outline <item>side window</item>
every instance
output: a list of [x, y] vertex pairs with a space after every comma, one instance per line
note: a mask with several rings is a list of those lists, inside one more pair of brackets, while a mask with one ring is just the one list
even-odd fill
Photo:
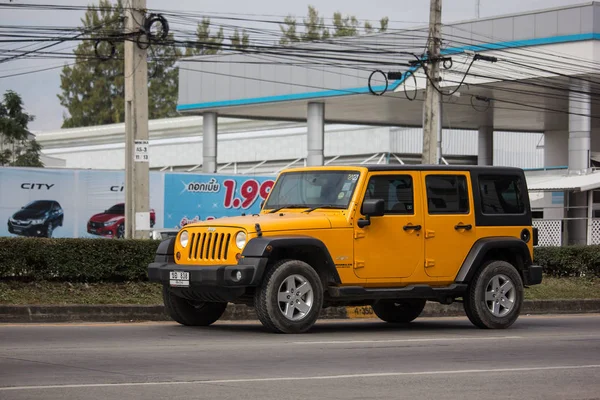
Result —
[[519, 176], [479, 176], [479, 188], [481, 196], [482, 208], [482, 213], [487, 214], [523, 214], [525, 211], [525, 207], [520, 189], [521, 185]]
[[413, 181], [411, 175], [381, 175], [372, 177], [369, 181], [366, 192], [365, 199], [383, 199], [385, 203], [385, 214], [413, 214], [414, 210], [413, 206], [414, 202], [413, 195]]
[[426, 178], [426, 183], [428, 210], [428, 214], [465, 214], [469, 212], [469, 201], [466, 176], [462, 175], [428, 175]]

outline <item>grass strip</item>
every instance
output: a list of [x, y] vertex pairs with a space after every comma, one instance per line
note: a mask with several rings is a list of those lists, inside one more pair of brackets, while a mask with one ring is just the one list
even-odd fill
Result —
[[[42, 281], [28, 283], [16, 281], [2, 281], [0, 285], [0, 304], [9, 305], [29, 305], [50, 304], [55, 305], [78, 304], [112, 304], [135, 305], [155, 305], [162, 304], [161, 286], [155, 283], [143, 282], [108, 283], [77, 283]], [[600, 298], [600, 279], [583, 277], [561, 278], [544, 277], [543, 284], [525, 289], [525, 299], [595, 299]]]

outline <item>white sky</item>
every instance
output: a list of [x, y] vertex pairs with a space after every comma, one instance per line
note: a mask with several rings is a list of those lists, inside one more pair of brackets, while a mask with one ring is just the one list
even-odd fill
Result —
[[[372, 0], [368, 1], [350, 0], [314, 0], [310, 2], [283, 0], [223, 0], [219, 2], [211, 2], [199, 0], [147, 0], [149, 8], [168, 10], [172, 12], [183, 11], [198, 13], [236, 13], [245, 14], [250, 18], [254, 18], [249, 14], [260, 15], [295, 15], [299, 23], [306, 14], [309, 4], [315, 6], [322, 16], [329, 18], [337, 11], [355, 16], [360, 19], [372, 20], [375, 26], [381, 17], [388, 16], [390, 20], [390, 28], [404, 28], [426, 24], [429, 17], [429, 0]], [[29, 125], [32, 130], [47, 130], [60, 128], [65, 110], [60, 104], [57, 95], [60, 90], [60, 69], [21, 76], [0, 79], [0, 95], [10, 88], [22, 96], [27, 111], [36, 116], [36, 120]], [[79, 25], [84, 11], [35, 11], [2, 9], [0, 16], [0, 25], [21, 25], [75, 27]], [[487, 17], [581, 3], [585, 0], [480, 0], [480, 17]], [[475, 4], [477, 0], [443, 0], [442, 17], [444, 23], [475, 18]], [[19, 60], [0, 64], [0, 77], [9, 74], [64, 64], [65, 60]], [[98, 0], [12, 0], [16, 3], [27, 4], [52, 4], [85, 6]], [[11, 47], [0, 43], [0, 49]], [[278, 28], [269, 24], [268, 29]], [[10, 0], [0, 0], [6, 4]], [[68, 47], [63, 45], [57, 49]]]

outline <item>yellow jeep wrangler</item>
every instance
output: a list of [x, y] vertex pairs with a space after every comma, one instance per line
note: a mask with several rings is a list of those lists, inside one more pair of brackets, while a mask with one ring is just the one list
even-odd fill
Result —
[[515, 168], [470, 166], [375, 166], [311, 167], [285, 170], [278, 177], [259, 214], [224, 218], [187, 225], [173, 238], [160, 243], [154, 262], [148, 266], [149, 280], [162, 283], [165, 308], [174, 320], [183, 325], [208, 326], [222, 317], [228, 303], [245, 304], [254, 308], [262, 324], [273, 332], [296, 333], [309, 331], [324, 307], [371, 305], [378, 318], [391, 323], [408, 323], [419, 316], [428, 300], [445, 304], [460, 300], [470, 321], [479, 328], [507, 328], [515, 322], [521, 311], [525, 287], [542, 283], [542, 268], [531, 263], [537, 232], [533, 229], [527, 187], [523, 170]]

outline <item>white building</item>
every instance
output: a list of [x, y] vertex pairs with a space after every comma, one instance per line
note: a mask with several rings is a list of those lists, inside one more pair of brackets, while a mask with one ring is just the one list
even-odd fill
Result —
[[[242, 174], [246, 172], [274, 173], [285, 166], [298, 166], [306, 163], [307, 133], [306, 124], [294, 122], [271, 122], [221, 118], [219, 122], [217, 170], [221, 172]], [[358, 163], [419, 163], [422, 146], [422, 128], [381, 127], [333, 124], [325, 127], [324, 161], [329, 164]], [[43, 147], [43, 154], [54, 159], [63, 160], [65, 168], [123, 169], [125, 165], [125, 127], [123, 123], [93, 127], [64, 129], [37, 133], [37, 139]], [[193, 116], [149, 121], [151, 170], [195, 171], [203, 164], [203, 116]], [[539, 168], [543, 166], [543, 133], [526, 134], [506, 132], [494, 132], [494, 164], [516, 166], [524, 168]], [[444, 129], [442, 144], [442, 155], [449, 164], [477, 164], [478, 136], [477, 131]]]

